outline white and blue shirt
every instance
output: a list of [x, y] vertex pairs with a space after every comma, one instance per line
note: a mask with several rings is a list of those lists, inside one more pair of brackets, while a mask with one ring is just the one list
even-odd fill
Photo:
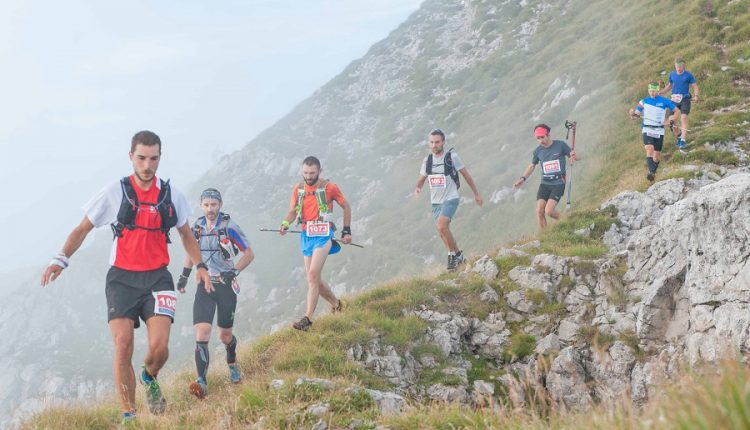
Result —
[[664, 135], [664, 123], [666, 116], [666, 109], [673, 110], [677, 107], [672, 101], [658, 94], [655, 98], [649, 97], [640, 100], [635, 110], [641, 113], [643, 118], [642, 129], [642, 133], [654, 134], [660, 136]]

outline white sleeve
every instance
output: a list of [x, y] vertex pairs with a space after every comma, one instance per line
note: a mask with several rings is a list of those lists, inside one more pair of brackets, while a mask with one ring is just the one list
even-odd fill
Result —
[[187, 200], [186, 196], [180, 191], [172, 185], [170, 183], [171, 193], [171, 200], [175, 207], [177, 215], [177, 222], [176, 227], [179, 228], [186, 224], [189, 216], [192, 216], [192, 209], [190, 205]]
[[452, 151], [451, 154], [451, 160], [453, 164], [456, 171], [463, 169], [465, 166], [463, 162], [457, 153], [458, 152]]
[[426, 165], [428, 157], [425, 157], [422, 162], [420, 169], [420, 175], [423, 176], [427, 176], [426, 169]]
[[116, 221], [122, 199], [122, 189], [119, 181], [105, 187], [94, 197], [86, 203], [83, 207], [84, 214], [95, 227], [99, 227], [113, 223]]

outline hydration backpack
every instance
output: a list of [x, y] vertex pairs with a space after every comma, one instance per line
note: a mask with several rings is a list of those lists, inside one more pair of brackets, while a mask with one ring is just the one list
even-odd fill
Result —
[[[137, 194], [129, 177], [125, 177], [120, 180], [121, 187], [123, 192], [120, 208], [117, 215], [117, 221], [111, 225], [115, 237], [122, 238], [123, 229], [133, 230], [138, 228], [150, 231], [161, 231], [165, 236], [166, 243], [171, 243], [169, 236], [169, 229], [173, 227], [177, 224], [177, 218], [176, 209], [171, 199], [171, 191], [168, 180], [166, 181], [160, 179], [160, 190], [158, 195], [157, 202], [139, 202]], [[159, 228], [153, 228], [142, 226], [135, 224], [136, 215], [141, 205], [153, 206], [159, 213], [161, 224]]]
[[[455, 168], [452, 161], [451, 151], [454, 149], [452, 148], [447, 151], [444, 158], [444, 175], [449, 176], [455, 183], [458, 190], [460, 187], [460, 181], [458, 172]], [[432, 174], [433, 160], [433, 155], [434, 154], [430, 153], [427, 158], [426, 165], [426, 171], [427, 175]]]

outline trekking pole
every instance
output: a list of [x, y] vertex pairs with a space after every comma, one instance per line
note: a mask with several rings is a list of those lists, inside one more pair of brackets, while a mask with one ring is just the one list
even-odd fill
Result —
[[[572, 132], [571, 152], [574, 152], [575, 145], [575, 141], [576, 129], [577, 122], [571, 122], [567, 120], [565, 122], [565, 126], [567, 130], [566, 135], [566, 140], [567, 142], [570, 132]], [[574, 161], [574, 157], [571, 157], [571, 162], [570, 171], [568, 175], [569, 182], [568, 189], [568, 194], [567, 198], [566, 209], [569, 210], [571, 206], [572, 182], [572, 176]]]
[[[279, 229], [274, 229], [260, 228], [259, 231], [266, 232], [281, 232], [281, 230]], [[342, 242], [338, 240], [336, 241], [344, 245], [351, 245], [360, 248], [364, 248], [364, 246], [351, 242], [348, 244]], [[286, 230], [287, 233], [295, 233], [299, 234], [303, 232], [300, 230], [293, 230], [289, 229], [291, 230]]]

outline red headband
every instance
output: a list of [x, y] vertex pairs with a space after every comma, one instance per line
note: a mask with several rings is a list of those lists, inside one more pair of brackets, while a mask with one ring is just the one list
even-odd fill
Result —
[[534, 136], [537, 137], [544, 137], [548, 135], [548, 130], [543, 127], [539, 126], [534, 129]]

